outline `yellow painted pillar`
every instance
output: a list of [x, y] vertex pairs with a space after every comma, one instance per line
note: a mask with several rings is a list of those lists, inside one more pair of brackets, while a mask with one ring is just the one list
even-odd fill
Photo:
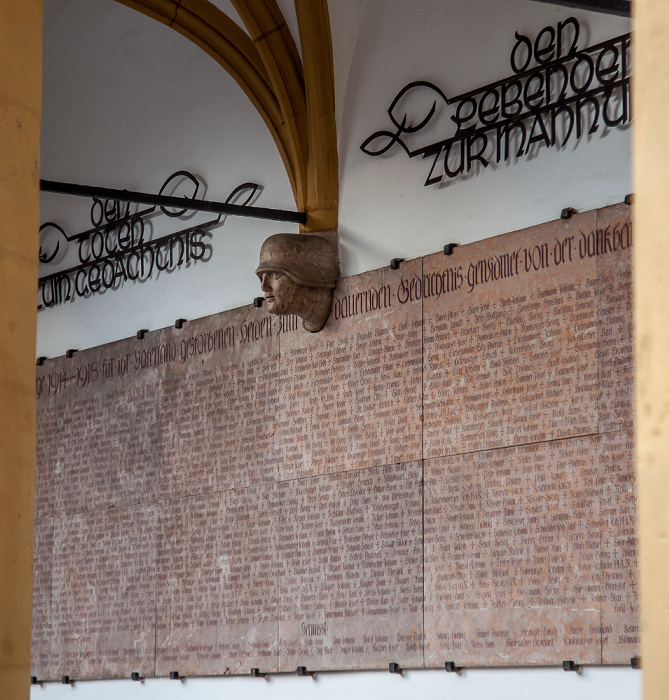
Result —
[[41, 105], [42, 35], [42, 0], [0, 0], [0, 697], [9, 700], [27, 700], [30, 690], [30, 658], [35, 447], [35, 343], [39, 208], [39, 149]]
[[637, 367], [638, 482], [639, 493], [643, 688], [645, 700], [667, 700], [669, 696], [669, 557], [669, 2], [665, 0], [635, 0], [635, 19], [633, 27], [635, 124], [634, 128], [635, 260]]

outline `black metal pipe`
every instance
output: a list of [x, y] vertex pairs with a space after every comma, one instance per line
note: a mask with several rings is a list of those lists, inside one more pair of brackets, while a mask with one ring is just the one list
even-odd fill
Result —
[[302, 224], [306, 223], [306, 213], [299, 212], [218, 202], [152, 194], [126, 190], [120, 190], [44, 180], [40, 180], [40, 190], [46, 192], [93, 198], [91, 197], [165, 207], [170, 207], [223, 214]]
[[629, 0], [535, 0], [535, 1], [564, 6], [573, 8], [607, 13], [616, 15], [629, 17], [631, 13], [632, 2]]

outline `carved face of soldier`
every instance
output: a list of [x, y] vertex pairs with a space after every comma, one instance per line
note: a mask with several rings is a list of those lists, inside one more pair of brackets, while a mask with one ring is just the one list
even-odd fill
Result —
[[261, 288], [265, 294], [265, 299], [267, 303], [270, 313], [280, 315], [290, 313], [293, 309], [293, 303], [300, 286], [286, 275], [278, 272], [264, 272], [261, 276]]

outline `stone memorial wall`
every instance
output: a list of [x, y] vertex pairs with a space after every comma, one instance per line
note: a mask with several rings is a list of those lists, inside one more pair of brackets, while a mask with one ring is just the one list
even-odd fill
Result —
[[624, 664], [639, 651], [634, 467], [634, 386], [630, 208], [622, 204], [469, 245], [340, 281], [328, 325], [318, 334], [303, 332], [295, 317], [271, 317], [264, 308], [246, 307], [45, 362], [37, 368], [38, 426], [32, 674], [41, 679], [147, 676], [198, 675], [328, 669], [419, 667], [561, 664], [567, 658], [583, 664]]

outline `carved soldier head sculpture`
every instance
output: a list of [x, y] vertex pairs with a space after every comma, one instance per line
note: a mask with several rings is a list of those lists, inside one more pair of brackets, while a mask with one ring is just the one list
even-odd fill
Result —
[[333, 292], [340, 275], [336, 236], [330, 233], [331, 238], [315, 234], [296, 234], [280, 233], [267, 238], [261, 248], [259, 265], [256, 271], [260, 281], [270, 313], [281, 315], [294, 314], [303, 319], [303, 327], [310, 332], [317, 332], [322, 329], [330, 313]]

